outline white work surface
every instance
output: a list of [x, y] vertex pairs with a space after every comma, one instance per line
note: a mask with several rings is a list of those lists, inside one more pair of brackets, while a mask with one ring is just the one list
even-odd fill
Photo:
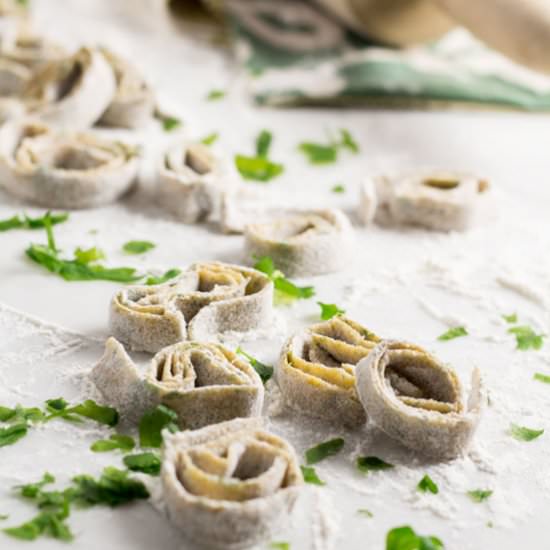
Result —
[[[323, 427], [293, 414], [274, 416], [268, 420], [274, 431], [288, 437], [302, 459], [304, 449], [332, 437], [343, 436], [347, 443], [341, 454], [316, 466], [325, 488], [306, 487], [289, 527], [274, 540], [290, 542], [292, 550], [383, 550], [388, 529], [409, 523], [420, 534], [438, 535], [449, 550], [542, 550], [548, 547], [547, 523], [550, 494], [550, 431], [531, 443], [517, 442], [507, 432], [511, 422], [534, 428], [550, 428], [550, 387], [532, 379], [535, 372], [550, 374], [550, 342], [540, 351], [518, 351], [501, 315], [517, 312], [521, 324], [530, 324], [540, 332], [548, 333], [550, 294], [550, 120], [544, 116], [523, 114], [346, 110], [263, 110], [248, 103], [244, 88], [225, 57], [206, 43], [198, 45], [182, 34], [141, 35], [120, 20], [93, 17], [98, 1], [36, 0], [36, 26], [69, 45], [98, 41], [133, 59], [158, 92], [162, 107], [172, 110], [186, 122], [181, 133], [164, 134], [156, 124], [127, 138], [144, 145], [145, 160], [151, 167], [156, 153], [182, 135], [199, 138], [216, 130], [221, 135], [215, 150], [229, 154], [253, 152], [254, 137], [264, 127], [274, 132], [273, 159], [285, 163], [285, 174], [265, 185], [252, 183], [276, 201], [285, 199], [293, 206], [337, 206], [352, 214], [357, 205], [359, 181], [368, 174], [418, 165], [470, 170], [491, 180], [495, 205], [486, 223], [466, 234], [439, 234], [416, 230], [357, 229], [355, 262], [341, 273], [299, 281], [316, 286], [317, 297], [277, 311], [280, 319], [270, 338], [241, 345], [264, 362], [274, 363], [286, 335], [319, 319], [316, 299], [344, 307], [348, 315], [382, 336], [409, 340], [425, 347], [455, 367], [467, 390], [473, 366], [481, 369], [491, 399], [468, 456], [447, 464], [428, 464], [372, 429], [349, 433], [337, 427]], [[0, 405], [39, 405], [44, 399], [62, 396], [75, 400], [87, 396], [85, 373], [100, 356], [107, 331], [108, 303], [118, 284], [105, 282], [66, 282], [30, 262], [23, 253], [29, 242], [44, 242], [44, 232], [12, 231], [0, 234], [0, 304], [0, 345]], [[58, 246], [70, 254], [75, 247], [97, 245], [106, 252], [109, 266], [134, 265], [142, 269], [181, 267], [198, 260], [242, 261], [242, 236], [223, 236], [212, 225], [186, 226], [172, 221], [152, 204], [150, 191], [142, 189], [115, 206], [73, 213], [69, 222], [55, 227]], [[98, 473], [105, 464], [121, 465], [118, 453], [93, 454], [87, 447], [107, 430], [67, 425], [60, 421], [35, 430], [15, 445], [0, 449], [0, 514], [11, 515], [1, 526], [16, 525], [35, 514], [33, 507], [12, 495], [11, 486], [37, 480], [48, 469], [62, 484], [78, 473]], [[145, 502], [113, 510], [99, 507], [88, 511], [74, 511], [68, 521], [77, 537], [67, 548], [135, 550], [192, 548], [159, 512]], [[326, 167], [310, 167], [295, 148], [301, 140], [325, 140], [325, 129], [347, 128], [361, 145], [359, 156], [343, 152], [337, 164]], [[393, 470], [363, 476], [355, 470], [354, 459], [359, 455], [377, 455], [396, 465]], [[0, 535], [0, 549], [61, 548], [65, 543], [44, 538], [29, 544]], [[148, 239], [158, 246], [139, 258], [122, 254], [121, 245], [129, 239]], [[31, 214], [44, 212], [0, 194], [0, 220], [23, 210]], [[426, 472], [439, 484], [439, 495], [421, 495], [414, 488]], [[437, 342], [437, 336], [455, 325], [465, 325], [471, 335], [448, 342]], [[489, 501], [475, 505], [464, 493], [473, 489], [493, 489]], [[228, 98], [214, 103], [204, 99], [212, 88], [228, 89]], [[346, 186], [342, 196], [329, 191], [336, 182]], [[360, 516], [358, 508], [369, 508], [375, 517]], [[275, 390], [268, 384], [272, 412]]]

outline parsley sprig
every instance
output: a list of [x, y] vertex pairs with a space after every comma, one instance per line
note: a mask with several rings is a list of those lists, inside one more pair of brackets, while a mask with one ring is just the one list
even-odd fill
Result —
[[444, 550], [444, 543], [438, 538], [433, 536], [420, 536], [409, 526], [402, 526], [390, 530], [387, 534], [386, 541], [386, 550]]
[[55, 214], [48, 212], [43, 216], [35, 218], [31, 218], [25, 214], [17, 214], [10, 218], [4, 220], [0, 220], [0, 232], [2, 232], [14, 229], [30, 229], [32, 230], [45, 228], [48, 221], [52, 226], [67, 221], [69, 217], [69, 213], [63, 213]]
[[345, 129], [340, 129], [338, 139], [332, 138], [328, 144], [322, 144], [311, 142], [303, 142], [297, 147], [308, 159], [311, 164], [328, 164], [336, 162], [339, 153], [341, 149], [346, 149], [355, 154], [359, 152], [359, 147], [349, 131]]
[[264, 384], [273, 376], [273, 372], [274, 370], [272, 366], [264, 364], [253, 357], [243, 350], [242, 348], [238, 347], [236, 353], [241, 355], [247, 359], [252, 367], [255, 369]]
[[256, 156], [235, 155], [235, 164], [241, 175], [244, 179], [262, 182], [266, 182], [280, 175], [284, 170], [283, 165], [271, 161], [268, 157], [272, 141], [272, 133], [264, 129], [258, 136], [256, 140]]

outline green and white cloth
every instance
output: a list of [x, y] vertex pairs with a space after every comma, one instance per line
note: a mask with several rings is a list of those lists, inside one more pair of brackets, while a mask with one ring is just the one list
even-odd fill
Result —
[[249, 75], [251, 93], [259, 104], [274, 105], [348, 105], [440, 107], [459, 106], [517, 109], [535, 111], [550, 111], [550, 78], [517, 65], [479, 42], [463, 29], [455, 30], [436, 42], [407, 49], [396, 49], [373, 43], [351, 31], [310, 3], [300, 0], [233, 0], [226, 3], [228, 17], [233, 31], [237, 56]]

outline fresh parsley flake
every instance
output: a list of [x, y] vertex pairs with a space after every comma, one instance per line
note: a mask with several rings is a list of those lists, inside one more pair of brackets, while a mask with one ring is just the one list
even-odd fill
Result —
[[318, 476], [314, 467], [310, 466], [300, 466], [302, 473], [305, 482], [311, 484], [321, 486], [325, 485], [325, 482], [321, 480]]
[[550, 384], [550, 376], [540, 373], [535, 373], [533, 379], [534, 377], [534, 379], [547, 384]]
[[112, 427], [118, 423], [119, 416], [117, 410], [111, 407], [99, 405], [94, 401], [89, 399], [80, 404], [69, 407], [66, 401], [62, 399], [46, 401], [47, 407], [50, 413], [44, 420], [48, 421], [55, 418], [60, 418], [65, 420], [74, 421], [76, 416], [84, 417], [96, 421], [97, 423], [106, 425]]
[[259, 258], [255, 258], [256, 262], [254, 266], [255, 269], [264, 273], [273, 281], [275, 289], [275, 304], [286, 304], [298, 299], [307, 299], [315, 295], [315, 291], [313, 287], [299, 287], [287, 279], [282, 272], [276, 269], [272, 258], [268, 256]]
[[473, 491], [468, 491], [467, 494], [473, 502], [480, 503], [486, 500], [493, 494], [493, 490], [471, 490]]
[[286, 542], [272, 542], [269, 547], [272, 550], [290, 550], [290, 543]]
[[49, 214], [49, 223], [52, 225], [60, 224], [68, 220], [70, 214], [66, 213], [55, 214], [48, 213], [41, 217], [31, 218], [24, 214], [22, 215], [17, 214], [10, 218], [4, 220], [0, 220], [0, 232], [7, 231], [13, 229], [41, 229], [45, 228], [47, 222], [45, 217]]
[[433, 494], [438, 494], [439, 489], [436, 483], [426, 474], [420, 481], [417, 485], [417, 489], [421, 492], [430, 492]]
[[391, 464], [390, 464], [375, 456], [363, 456], [357, 458], [356, 463], [357, 469], [363, 473], [367, 474], [372, 471], [377, 471], [389, 469], [395, 467]]
[[337, 305], [333, 304], [326, 304], [321, 302], [317, 302], [321, 309], [321, 312], [320, 316], [322, 320], [329, 320], [335, 316], [344, 314], [345, 310], [340, 309]]
[[151, 452], [144, 452], [144, 453], [129, 455], [125, 456], [123, 460], [124, 464], [129, 470], [144, 473], [149, 475], [156, 476], [160, 474], [161, 464], [161, 460], [159, 456]]
[[223, 99], [225, 97], [226, 93], [225, 91], [218, 89], [213, 89], [207, 94], [206, 99], [209, 101], [215, 101]]
[[28, 426], [26, 422], [19, 422], [4, 428], [0, 428], [0, 447], [11, 445], [15, 443], [26, 435], [28, 430]]
[[146, 285], [153, 285], [162, 284], [173, 278], [174, 278], [181, 274], [181, 270], [176, 268], [172, 268], [164, 273], [164, 274], [160, 276], [156, 276], [150, 275], [147, 278], [145, 282]]
[[204, 137], [200, 140], [201, 143], [208, 146], [213, 144], [218, 140], [219, 136], [218, 132], [214, 132]]
[[517, 347], [517, 349], [524, 351], [531, 349], [538, 350], [542, 348], [544, 342], [543, 340], [545, 336], [542, 334], [536, 334], [530, 326], [521, 326], [511, 327], [508, 332], [515, 335]]
[[337, 184], [333, 186], [331, 190], [334, 193], [341, 194], [345, 193], [345, 189], [344, 185], [340, 184]]
[[508, 323], [512, 323], [510, 324], [517, 323], [518, 318], [516, 313], [512, 313], [514, 314], [506, 315], [502, 315], [502, 318]]
[[359, 147], [357, 143], [349, 131], [345, 129], [340, 129], [341, 139], [341, 147], [346, 148], [354, 153], [359, 153]]
[[178, 431], [177, 423], [177, 415], [174, 411], [163, 405], [158, 405], [157, 407], [145, 413], [142, 417], [139, 424], [139, 434], [140, 446], [146, 448], [146, 447], [159, 448], [162, 444], [162, 430], [165, 428], [172, 432]]
[[323, 460], [339, 453], [343, 448], [345, 443], [343, 438], [336, 438], [319, 444], [307, 450], [305, 454], [307, 464], [310, 465], [315, 464]]
[[50, 484], [55, 482], [55, 477], [51, 474], [47, 472], [43, 476], [41, 480], [37, 482], [23, 485], [19, 485], [15, 487], [23, 497], [33, 499], [37, 497], [42, 490], [45, 485]]
[[252, 367], [255, 369], [264, 384], [273, 376], [273, 372], [274, 370], [272, 366], [262, 363], [247, 353], [238, 346], [236, 353], [241, 355], [247, 359]]
[[75, 261], [82, 264], [88, 264], [96, 262], [102, 259], [105, 259], [105, 255], [103, 251], [95, 247], [87, 249], [81, 249], [80, 247], [75, 249], [74, 253]]
[[328, 164], [336, 162], [340, 149], [344, 148], [354, 153], [359, 152], [359, 147], [357, 143], [353, 138], [348, 130], [340, 129], [340, 140], [334, 140], [333, 138], [329, 144], [322, 144], [310, 142], [303, 142], [297, 147], [308, 159], [311, 164]]
[[374, 514], [369, 510], [365, 508], [363, 508], [357, 510], [357, 513], [363, 516], [371, 518], [374, 517]]
[[113, 450], [120, 450], [123, 452], [129, 452], [136, 446], [133, 438], [129, 436], [120, 434], [112, 434], [108, 440], [98, 440], [93, 443], [90, 448], [94, 452], [107, 452]]
[[272, 133], [266, 130], [262, 130], [258, 136], [256, 140], [256, 153], [258, 157], [267, 158], [268, 156], [272, 141]]
[[174, 130], [181, 126], [181, 120], [175, 117], [171, 116], [163, 116], [162, 118], [161, 116], [161, 121], [164, 131], [169, 132]]
[[5, 514], [0, 514], [0, 520], [5, 520], [9, 518], [9, 515]]
[[454, 339], [460, 337], [468, 335], [468, 333], [465, 327], [459, 326], [461, 327], [455, 327], [451, 328], [437, 338], [441, 341], [446, 341]]
[[532, 429], [525, 427], [520, 426], [516, 424], [512, 423], [510, 427], [510, 434], [515, 440], [529, 442], [539, 437], [544, 433], [544, 429], [536, 430], [538, 429]]
[[402, 526], [390, 530], [387, 534], [386, 541], [386, 550], [444, 550], [444, 545], [439, 538], [432, 536], [423, 536], [417, 535], [413, 529], [409, 526]]
[[256, 139], [256, 157], [241, 155], [235, 155], [235, 162], [236, 166], [243, 178], [256, 181], [267, 182], [281, 174], [285, 170], [282, 164], [275, 163], [269, 160], [268, 156], [272, 141], [272, 133], [266, 130], [262, 130]]
[[122, 248], [125, 253], [134, 255], [138, 254], [142, 254], [152, 249], [157, 245], [149, 241], [145, 241], [133, 240], [134, 241], [129, 241], [124, 244]]

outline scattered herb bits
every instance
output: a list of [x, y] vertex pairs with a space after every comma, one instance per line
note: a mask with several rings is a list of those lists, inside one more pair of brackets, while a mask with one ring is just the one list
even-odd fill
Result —
[[548, 384], [550, 384], [550, 376], [540, 373], [535, 373], [533, 378], [538, 381]]
[[321, 302], [317, 302], [321, 309], [321, 313], [320, 316], [322, 320], [328, 320], [338, 315], [341, 315], [345, 313], [345, 310], [341, 309], [335, 304], [326, 304]]
[[272, 550], [290, 550], [290, 543], [286, 542], [272, 542], [269, 547]]
[[372, 471], [379, 471], [393, 468], [394, 466], [375, 456], [363, 456], [357, 458], [356, 462], [356, 466], [359, 471], [363, 473], [367, 474]]
[[200, 141], [201, 143], [208, 146], [214, 144], [219, 138], [219, 133], [215, 132], [203, 137]]
[[220, 89], [214, 89], [209, 92], [208, 93], [206, 97], [207, 101], [217, 101], [222, 99], [226, 97], [226, 92]]
[[148, 251], [153, 249], [156, 245], [149, 241], [132, 240], [127, 242], [123, 246], [123, 251], [128, 254], [134, 254], [132, 255], [142, 254]]
[[125, 456], [123, 460], [124, 465], [131, 471], [139, 472], [154, 476], [160, 475], [161, 464], [161, 460], [159, 456], [150, 452], [141, 453]]
[[343, 438], [335, 438], [319, 444], [307, 450], [305, 454], [307, 464], [310, 465], [315, 464], [323, 460], [339, 453], [343, 448], [345, 443]]
[[536, 350], [540, 350], [544, 343], [544, 334], [538, 334], [529, 326], [521, 326], [511, 327], [508, 332], [515, 335], [517, 349], [524, 351], [532, 349]]
[[514, 314], [506, 315], [502, 315], [502, 317], [506, 322], [511, 324], [516, 323], [517, 323], [518, 318], [516, 313], [512, 313]]
[[321, 480], [318, 476], [314, 467], [310, 466], [301, 466], [301, 469], [304, 480], [307, 483], [320, 486], [324, 486], [325, 482]]
[[374, 514], [369, 510], [365, 508], [361, 508], [363, 509], [358, 509], [357, 512], [359, 514], [362, 516], [370, 518], [374, 517]]
[[272, 366], [262, 363], [247, 353], [238, 346], [236, 353], [241, 355], [247, 359], [251, 365], [256, 371], [264, 384], [273, 376], [273, 372], [274, 370]]
[[491, 490], [471, 490], [473, 491], [468, 491], [467, 494], [473, 502], [479, 503], [483, 502], [489, 498], [493, 493], [493, 491]]
[[444, 333], [439, 336], [438, 340], [442, 341], [446, 341], [461, 337], [468, 335], [468, 333], [465, 327], [459, 326], [461, 327], [455, 327], [451, 328]]
[[69, 219], [69, 213], [63, 213], [55, 214], [48, 212], [44, 216], [32, 218], [24, 214], [22, 215], [18, 214], [10, 218], [4, 220], [0, 220], [0, 232], [2, 232], [14, 229], [41, 229], [45, 228], [48, 222], [51, 226], [62, 223]]
[[15, 487], [19, 492], [21, 496], [32, 499], [36, 498], [42, 490], [45, 485], [50, 484], [55, 482], [55, 478], [51, 473], [46, 472], [43, 476], [41, 480], [37, 482], [23, 485], [19, 485]]
[[129, 436], [120, 434], [112, 434], [109, 439], [95, 441], [90, 448], [93, 452], [106, 452], [114, 450], [119, 450], [123, 452], [129, 452], [136, 446], [133, 438]]
[[433, 494], [438, 494], [439, 489], [436, 483], [426, 474], [420, 481], [417, 485], [417, 488], [419, 491], [424, 493], [429, 492]]
[[525, 427], [520, 426], [516, 424], [512, 423], [509, 432], [511, 436], [515, 439], [519, 441], [529, 442], [534, 440], [541, 436], [544, 432], [544, 429], [532, 429]]
[[28, 426], [26, 422], [19, 422], [5, 428], [0, 428], [0, 447], [11, 445], [15, 443], [27, 435], [28, 430]]
[[333, 186], [331, 190], [332, 192], [337, 194], [341, 194], [345, 193], [346, 190], [343, 184], [337, 184]]
[[164, 131], [169, 132], [170, 132], [180, 127], [182, 124], [181, 120], [175, 117], [171, 116], [162, 116], [161, 121]]
[[157, 407], [145, 413], [142, 417], [139, 424], [139, 438], [141, 447], [161, 448], [162, 443], [162, 430], [165, 428], [172, 432], [178, 431], [177, 423], [177, 415], [174, 411], [163, 405], [158, 405]]
[[153, 285], [162, 284], [176, 277], [181, 274], [181, 269], [174, 268], [167, 271], [162, 275], [158, 276], [149, 275], [144, 283], [147, 285]]
[[241, 175], [244, 179], [262, 182], [266, 182], [280, 175], [284, 170], [283, 165], [270, 161], [268, 157], [272, 141], [272, 135], [268, 130], [263, 130], [258, 136], [256, 140], [256, 156], [252, 157], [251, 156], [235, 155], [235, 164]]
[[386, 539], [386, 550], [444, 550], [444, 545], [439, 538], [432, 536], [420, 536], [409, 526], [402, 526], [390, 530], [387, 534]]
[[330, 164], [336, 162], [340, 149], [346, 149], [354, 153], [359, 152], [359, 147], [357, 143], [353, 138], [348, 130], [342, 129], [340, 132], [339, 139], [333, 139], [327, 144], [323, 144], [311, 142], [304, 142], [298, 145], [298, 150], [304, 154], [311, 164]]

